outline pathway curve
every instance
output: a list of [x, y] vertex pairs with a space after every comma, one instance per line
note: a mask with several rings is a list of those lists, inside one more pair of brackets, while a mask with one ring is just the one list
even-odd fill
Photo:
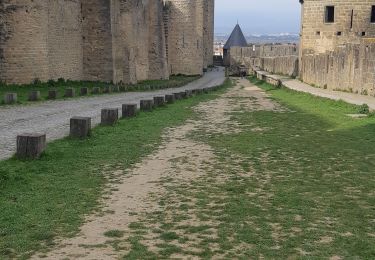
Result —
[[0, 160], [6, 159], [12, 156], [15, 152], [16, 136], [26, 132], [31, 132], [46, 133], [48, 142], [65, 137], [69, 132], [69, 119], [74, 116], [80, 116], [91, 117], [93, 126], [99, 124], [101, 109], [109, 107], [112, 108], [121, 108], [122, 104], [127, 103], [138, 103], [142, 99], [147, 99], [159, 95], [163, 95], [184, 90], [208, 87], [222, 84], [225, 78], [224, 72], [221, 68], [219, 71], [214, 71], [206, 73], [203, 77], [198, 80], [181, 87], [149, 92], [134, 92], [108, 95], [86, 98], [74, 99], [70, 100], [46, 102], [32, 105], [3, 107], [0, 108]]
[[[187, 120], [183, 125], [173, 128], [167, 129], [163, 137], [163, 143], [155, 153], [145, 158], [132, 169], [110, 169], [104, 174], [118, 180], [110, 183], [106, 190], [113, 191], [102, 200], [102, 210], [86, 217], [85, 224], [80, 228], [80, 232], [75, 237], [56, 240], [54, 249], [47, 253], [37, 253], [31, 259], [49, 259], [58, 260], [69, 259], [104, 260], [121, 259], [131, 251], [131, 245], [128, 239], [132, 236], [132, 230], [128, 225], [134, 222], [145, 221], [144, 216], [159, 210], [173, 215], [173, 213], [157, 202], [167, 193], [167, 189], [176, 184], [180, 184], [184, 186], [192, 185], [192, 181], [207, 177], [208, 172], [215, 171], [215, 181], [224, 180], [228, 177], [221, 167], [217, 167], [220, 163], [213, 150], [208, 144], [192, 138], [191, 134], [197, 131], [216, 132], [227, 134], [240, 132], [244, 130], [243, 126], [232, 120], [231, 114], [240, 111], [256, 111], [260, 110], [273, 111], [282, 111], [283, 109], [279, 104], [271, 100], [265, 92], [252, 84], [247, 79], [237, 80], [237, 85], [215, 99], [207, 102], [202, 102], [193, 109], [200, 117], [193, 120]], [[158, 254], [158, 244], [162, 243], [153, 230], [160, 229], [161, 222], [157, 222], [155, 227], [148, 226], [146, 240], [142, 241], [152, 253]], [[207, 224], [200, 221], [194, 210], [189, 213], [189, 218], [179, 224], [194, 226]], [[182, 242], [187, 252], [194, 251], [195, 246], [202, 238], [191, 235], [191, 240], [195, 242], [191, 245]], [[230, 156], [230, 166], [225, 161], [223, 166], [227, 165], [239, 173], [243, 172], [243, 167], [235, 164]], [[123, 236], [113, 238], [105, 236], [106, 232], [115, 230], [123, 232]], [[196, 255], [174, 255], [173, 259], [197, 259]], [[249, 125], [246, 129], [256, 132], [260, 130]], [[223, 259], [222, 254], [216, 259]], [[182, 203], [176, 200], [177, 204]], [[216, 228], [213, 233], [217, 233]]]
[[301, 81], [296, 79], [292, 79], [286, 76], [275, 75], [265, 71], [258, 71], [256, 72], [274, 79], [277, 79], [281, 81], [283, 86], [290, 89], [301, 92], [309, 93], [316, 96], [327, 98], [333, 100], [342, 100], [348, 103], [356, 105], [360, 105], [367, 104], [371, 110], [375, 111], [375, 97], [362, 95], [353, 93], [349, 93], [341, 91], [337, 91], [325, 89], [314, 87]]

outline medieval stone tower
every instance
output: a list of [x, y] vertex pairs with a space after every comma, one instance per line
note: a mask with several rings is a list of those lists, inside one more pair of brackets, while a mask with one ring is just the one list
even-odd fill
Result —
[[167, 44], [167, 51], [169, 70], [170, 74], [186, 74], [199, 75], [208, 66], [213, 64], [213, 45], [214, 19], [214, 0], [165, 0], [164, 16]]
[[61, 78], [76, 80], [83, 80], [132, 83], [148, 79], [166, 79], [171, 74], [203, 74], [203, 69], [212, 64], [213, 46], [214, 0], [32, 0], [1, 0], [0, 6], [0, 81], [8, 83], [29, 83], [36, 79], [44, 81]]
[[303, 81], [322, 87], [333, 89], [351, 90], [355, 92], [367, 93], [375, 94], [374, 84], [375, 80], [375, 72], [372, 67], [375, 61], [375, 0], [300, 0], [302, 8], [302, 20], [300, 50], [300, 76]]

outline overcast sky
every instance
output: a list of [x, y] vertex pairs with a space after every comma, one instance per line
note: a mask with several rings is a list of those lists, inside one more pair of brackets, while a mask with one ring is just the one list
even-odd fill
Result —
[[300, 13], [300, 5], [298, 0], [216, 0], [215, 29], [217, 33], [230, 32], [236, 24], [238, 20], [245, 34], [262, 34], [285, 33], [299, 33]]

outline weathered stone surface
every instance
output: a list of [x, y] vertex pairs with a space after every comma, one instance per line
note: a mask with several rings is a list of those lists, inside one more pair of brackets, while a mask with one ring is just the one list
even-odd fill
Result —
[[97, 95], [101, 93], [101, 88], [99, 87], [94, 87], [92, 90], [92, 94], [95, 95]]
[[40, 91], [30, 91], [28, 97], [28, 101], [36, 101], [40, 100]]
[[69, 98], [71, 98], [75, 96], [75, 89], [73, 88], [68, 88], [65, 90], [65, 94], [64, 97]]
[[17, 136], [17, 148], [16, 157], [20, 159], [37, 159], [41, 156], [44, 151], [46, 147], [46, 135], [44, 134], [33, 133], [29, 134], [22, 134]]
[[169, 104], [173, 104], [175, 101], [175, 95], [172, 94], [172, 95], [169, 94], [165, 96], [166, 103]]
[[118, 122], [119, 117], [118, 113], [118, 109], [116, 108], [106, 108], [101, 110], [101, 124], [104, 125], [113, 125]]
[[7, 104], [13, 104], [17, 102], [17, 93], [6, 93], [4, 96], [4, 103]]
[[82, 87], [80, 90], [80, 94], [81, 96], [85, 96], [89, 94], [89, 89], [86, 87]]
[[[0, 80], [9, 83], [30, 83], [36, 79], [43, 81], [62, 79], [83, 80], [119, 83], [137, 83], [138, 81], [168, 79], [170, 74], [184, 74], [191, 75], [200, 74], [212, 58], [213, 48], [214, 0], [159, 0], [127, 1], [121, 0], [105, 1], [101, 0], [79, 1], [62, 1], [22, 0], [16, 1], [6, 0], [0, 7], [1, 18], [0, 47]], [[184, 37], [180, 36], [184, 31]]]
[[123, 104], [122, 107], [122, 118], [128, 118], [135, 117], [137, 114], [137, 106], [138, 108], [137, 104]]
[[157, 107], [164, 106], [165, 104], [165, 97], [163, 96], [156, 96], [158, 97], [154, 97], [154, 105]]
[[91, 118], [87, 117], [74, 117], [70, 119], [70, 137], [75, 138], [85, 138], [91, 135]]
[[148, 112], [153, 110], [154, 106], [154, 101], [152, 100], [141, 100], [140, 103], [140, 109], [143, 111], [148, 111]]
[[58, 92], [57, 90], [49, 90], [48, 93], [47, 99], [51, 100], [55, 100], [57, 98]]

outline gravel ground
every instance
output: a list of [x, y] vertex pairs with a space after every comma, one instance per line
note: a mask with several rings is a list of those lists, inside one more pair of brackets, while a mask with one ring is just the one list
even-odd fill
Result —
[[122, 104], [127, 103], [138, 103], [142, 99], [153, 98], [154, 96], [166, 94], [184, 90], [208, 87], [222, 84], [225, 81], [224, 72], [221, 68], [220, 71], [214, 71], [206, 73], [202, 78], [183, 87], [149, 92], [137, 92], [106, 95], [96, 97], [84, 98], [60, 101], [55, 101], [40, 103], [34, 105], [12, 106], [0, 108], [0, 161], [9, 158], [15, 153], [16, 145], [16, 136], [22, 133], [46, 133], [48, 142], [65, 137], [69, 134], [69, 119], [74, 116], [80, 116], [91, 117], [93, 126], [100, 124], [100, 114], [102, 108], [121, 108]]

